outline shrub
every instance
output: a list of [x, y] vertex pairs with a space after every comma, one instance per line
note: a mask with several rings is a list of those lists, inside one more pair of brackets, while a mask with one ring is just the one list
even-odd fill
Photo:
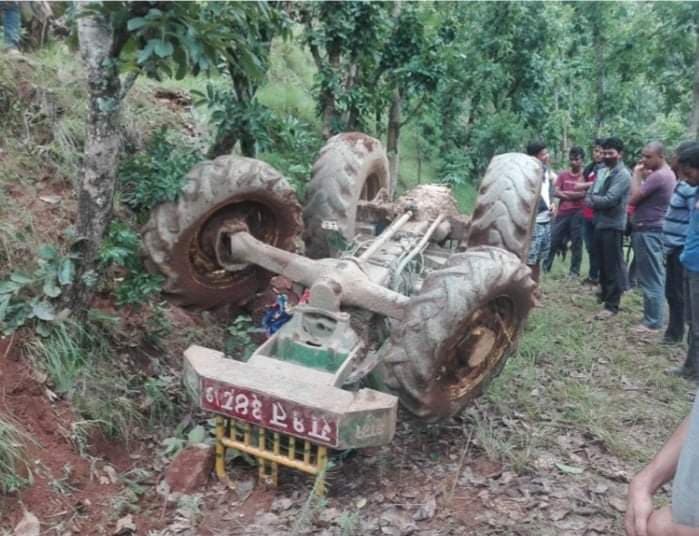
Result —
[[147, 273], [140, 256], [141, 240], [140, 235], [133, 229], [123, 222], [119, 221], [113, 221], [100, 251], [100, 264], [102, 269], [115, 271], [114, 278], [116, 282], [116, 300], [118, 305], [136, 305], [143, 304], [153, 295], [160, 292], [164, 280], [161, 275]]
[[139, 223], [144, 223], [151, 209], [161, 203], [176, 200], [185, 182], [185, 176], [195, 164], [204, 158], [202, 153], [196, 148], [187, 147], [173, 137], [169, 136], [166, 129], [162, 128], [154, 134], [144, 151], [131, 158], [124, 160], [119, 169], [121, 200], [136, 213]]

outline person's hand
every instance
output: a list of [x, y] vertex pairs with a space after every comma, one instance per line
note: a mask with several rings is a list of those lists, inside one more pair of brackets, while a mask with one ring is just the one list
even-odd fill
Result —
[[648, 536], [648, 521], [654, 509], [651, 495], [649, 487], [635, 477], [630, 483], [624, 523], [627, 536]]
[[645, 168], [643, 164], [639, 163], [634, 167], [633, 172], [634, 176], [643, 178], [645, 176], [644, 174]]

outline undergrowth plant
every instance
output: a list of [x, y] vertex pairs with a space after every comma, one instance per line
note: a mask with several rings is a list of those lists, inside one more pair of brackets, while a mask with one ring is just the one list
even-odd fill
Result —
[[61, 255], [55, 246], [42, 245], [37, 252], [36, 267], [32, 273], [20, 271], [13, 272], [4, 280], [0, 281], [0, 331], [7, 334], [29, 323], [33, 322], [40, 335], [48, 335], [48, 324], [63, 318], [56, 309], [56, 301], [73, 281], [75, 274], [74, 255]]
[[310, 178], [313, 163], [318, 151], [323, 144], [319, 132], [309, 122], [291, 115], [277, 116], [272, 133], [272, 144], [269, 152], [264, 155], [265, 160], [282, 172], [290, 181], [294, 187], [299, 198], [303, 198], [305, 186]]
[[153, 295], [160, 292], [164, 280], [162, 275], [147, 273], [140, 254], [141, 238], [135, 230], [125, 223], [120, 221], [113, 221], [100, 250], [100, 267], [112, 275], [111, 279], [115, 282], [115, 293], [117, 305], [128, 305], [143, 304]]
[[204, 159], [203, 155], [199, 150], [170, 134], [163, 128], [155, 133], [148, 143], [144, 151], [131, 157], [125, 158], [119, 169], [120, 193], [121, 201], [136, 213], [139, 224], [147, 220], [151, 209], [164, 202], [176, 200], [185, 182], [185, 176], [196, 163]]
[[[34, 340], [28, 347], [37, 367], [45, 371], [56, 394], [69, 400], [85, 421], [84, 432], [96, 426], [108, 437], [118, 437], [128, 440], [135, 432], [144, 419], [139, 409], [139, 398], [142, 394], [135, 377], [128, 369], [127, 364], [117, 356], [116, 346], [104, 324], [88, 318], [82, 325], [69, 321], [62, 323], [45, 338]], [[87, 437], [76, 437], [78, 443], [87, 441]]]
[[[24, 452], [24, 447], [29, 440], [28, 436], [6, 418], [0, 417], [0, 494], [6, 494], [15, 492], [31, 481], [31, 477]], [[20, 476], [23, 474], [27, 476]]]
[[257, 347], [250, 334], [253, 327], [253, 322], [251, 317], [246, 315], [238, 315], [226, 329], [228, 336], [224, 343], [224, 353], [240, 361], [246, 361], [252, 354]]
[[240, 101], [228, 82], [214, 83], [209, 82], [204, 92], [193, 90], [194, 104], [208, 111], [209, 121], [215, 132], [215, 146], [227, 138], [239, 140], [248, 135], [255, 139], [255, 144], [261, 149], [267, 148], [271, 142], [270, 132], [273, 119], [273, 112], [253, 97], [248, 103]]

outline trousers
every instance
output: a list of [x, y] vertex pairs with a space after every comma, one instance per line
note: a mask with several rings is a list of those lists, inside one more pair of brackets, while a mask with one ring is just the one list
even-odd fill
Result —
[[4, 44], [6, 48], [19, 48], [20, 41], [21, 19], [20, 8], [18, 2], [12, 1], [0, 1], [0, 11], [2, 11], [3, 19], [3, 26]]
[[685, 312], [688, 324], [688, 349], [686, 359], [683, 367], [688, 373], [699, 374], [699, 272], [693, 272], [686, 270], [686, 290], [685, 294], [686, 302]]
[[583, 234], [585, 245], [589, 259], [589, 279], [593, 281], [598, 281], [599, 277], [599, 258], [594, 253], [594, 236], [595, 226], [594, 221], [585, 219], [583, 225]]
[[678, 342], [681, 341], [685, 333], [685, 297], [686, 277], [684, 268], [679, 258], [682, 252], [682, 248], [676, 248], [667, 253], [665, 260], [665, 296], [668, 304], [669, 318], [667, 327], [664, 335], [665, 339]]
[[652, 329], [658, 329], [662, 327], [664, 322], [665, 284], [665, 273], [662, 231], [633, 231], [632, 236], [632, 244], [634, 255], [637, 280], [643, 296], [643, 324]]
[[622, 248], [623, 242], [623, 232], [619, 230], [597, 228], [594, 233], [595, 239], [594, 253], [600, 261], [600, 276], [601, 298], [605, 308], [615, 313], [619, 311], [619, 305], [625, 282], [625, 272]]
[[571, 243], [571, 256], [569, 274], [578, 276], [580, 272], [580, 267], [582, 260], [582, 229], [583, 219], [580, 211], [573, 213], [557, 215], [553, 223], [551, 230], [551, 247], [548, 255], [544, 263], [544, 271], [551, 271], [555, 256], [558, 252], [565, 252], [568, 241]]

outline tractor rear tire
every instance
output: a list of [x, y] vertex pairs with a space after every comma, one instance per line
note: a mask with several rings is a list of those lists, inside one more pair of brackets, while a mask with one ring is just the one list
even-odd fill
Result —
[[514, 255], [499, 248], [481, 247], [462, 253], [453, 254], [443, 268], [428, 274], [419, 293], [409, 300], [403, 321], [391, 334], [385, 354], [383, 372], [385, 385], [398, 395], [403, 406], [417, 416], [427, 421], [436, 421], [457, 414], [499, 374], [509, 353], [513, 350], [532, 304], [533, 281], [530, 276], [530, 269]]
[[334, 221], [345, 240], [349, 242], [354, 238], [357, 209], [360, 200], [372, 201], [383, 187], [389, 195], [389, 167], [384, 148], [379, 141], [362, 133], [352, 132], [339, 134], [331, 138], [321, 150], [313, 168], [311, 180], [306, 190], [306, 202], [303, 215], [305, 229], [304, 236], [306, 247], [306, 255], [311, 258], [321, 258], [330, 256], [330, 249], [322, 229], [323, 221]]
[[153, 267], [165, 276], [164, 291], [179, 305], [209, 308], [223, 304], [241, 305], [253, 297], [255, 293], [266, 285], [271, 275], [260, 267], [247, 265], [234, 272], [226, 271], [218, 262], [216, 254], [217, 231], [227, 222], [244, 222], [253, 236], [266, 243], [282, 249], [291, 250], [302, 230], [301, 209], [294, 191], [281, 174], [267, 164], [254, 159], [232, 156], [222, 156], [214, 160], [199, 163], [189, 173], [184, 187], [177, 201], [161, 204], [153, 211], [144, 231], [144, 245]]
[[510, 153], [497, 156], [493, 158], [480, 185], [478, 197], [471, 221], [467, 247], [486, 246], [500, 247], [517, 255], [522, 261], [526, 260], [539, 200], [543, 174], [542, 166], [538, 160], [520, 153]]

